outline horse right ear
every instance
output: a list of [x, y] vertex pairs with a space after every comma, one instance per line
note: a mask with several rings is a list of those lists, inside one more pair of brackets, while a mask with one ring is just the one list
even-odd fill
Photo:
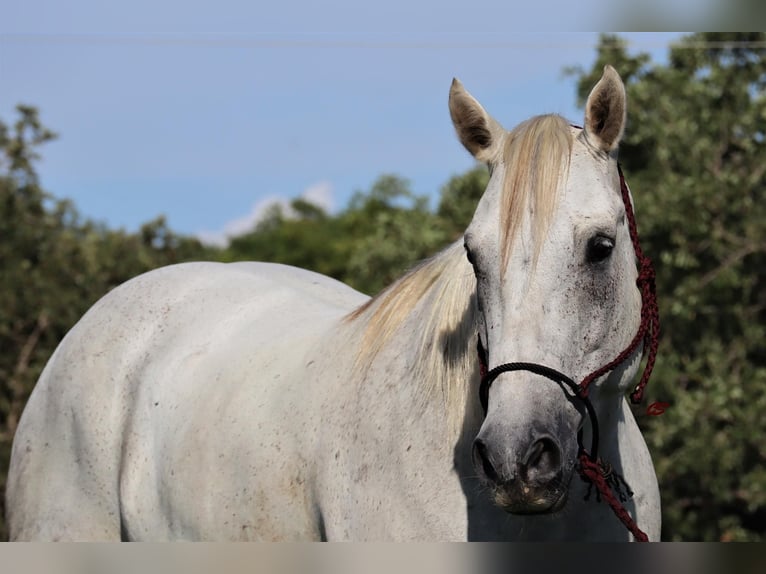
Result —
[[460, 81], [455, 78], [452, 82], [449, 99], [449, 107], [452, 121], [461, 142], [468, 151], [479, 161], [489, 163], [494, 160], [500, 148], [500, 144], [504, 130], [484, 109], [474, 97], [465, 89]]

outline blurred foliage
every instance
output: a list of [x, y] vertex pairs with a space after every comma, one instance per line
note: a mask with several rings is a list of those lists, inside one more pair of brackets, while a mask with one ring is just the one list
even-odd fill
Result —
[[663, 538], [674, 540], [762, 540], [766, 531], [766, 339], [766, 208], [764, 204], [766, 161], [766, 64], [763, 33], [741, 34], [693, 34], [671, 48], [667, 65], [652, 64], [647, 55], [629, 55], [624, 42], [616, 36], [602, 36], [595, 65], [589, 71], [576, 71], [581, 106], [607, 62], [617, 68], [627, 85], [630, 121], [619, 154], [633, 193], [644, 250], [655, 259], [663, 325], [659, 357], [648, 398], [671, 403], [663, 417], [641, 419], [657, 468], [663, 500]]
[[[648, 417], [637, 411], [657, 468], [663, 500], [663, 538], [675, 540], [762, 540], [766, 529], [766, 462], [764, 441], [766, 396], [766, 217], [764, 201], [766, 126], [764, 34], [694, 34], [671, 48], [667, 65], [653, 63], [647, 54], [631, 54], [619, 36], [602, 36], [593, 68], [568, 70], [577, 82], [580, 106], [609, 62], [625, 79], [629, 97], [629, 125], [619, 154], [634, 195], [643, 248], [655, 261], [663, 325], [659, 359], [646, 399], [671, 403], [664, 416]], [[275, 205], [251, 232], [232, 239], [225, 250], [214, 250], [170, 231], [162, 218], [147, 223], [137, 234], [111, 230], [80, 218], [71, 203], [52, 198], [40, 188], [34, 168], [38, 147], [55, 136], [41, 125], [34, 108], [18, 107], [19, 119], [11, 128], [0, 122], [0, 344], [0, 465], [6, 469], [9, 447], [21, 409], [46, 361], [60, 339], [94, 301], [116, 285], [150, 268], [191, 259], [274, 261], [316, 270], [371, 294], [377, 292], [412, 265], [462, 234], [486, 185], [488, 173], [482, 166], [451, 178], [441, 190], [439, 204], [432, 210], [426, 197], [413, 194], [406, 180], [392, 175], [381, 176], [367, 192], [357, 192], [345, 208], [333, 215], [299, 198], [285, 208]]]

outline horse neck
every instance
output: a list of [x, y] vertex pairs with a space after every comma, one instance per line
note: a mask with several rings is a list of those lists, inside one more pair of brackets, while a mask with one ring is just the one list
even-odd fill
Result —
[[[599, 457], [613, 465], [618, 472], [623, 472], [624, 460], [626, 445], [633, 437], [634, 433], [639, 431], [624, 392], [626, 381], [632, 381], [635, 375], [635, 366], [640, 360], [640, 354], [636, 354], [616, 369], [604, 380], [599, 389], [595, 389], [590, 394], [599, 425]], [[591, 441], [589, 428], [585, 435], [584, 443], [587, 448]]]
[[431, 409], [445, 417], [452, 429], [458, 431], [463, 427], [466, 411], [472, 411], [478, 391], [478, 364], [475, 351], [476, 319], [475, 278], [463, 252], [462, 242], [456, 242], [437, 255], [425, 261], [349, 316], [357, 344], [356, 378], [362, 385], [380, 389], [400, 386], [396, 396], [408, 402], [416, 416]]

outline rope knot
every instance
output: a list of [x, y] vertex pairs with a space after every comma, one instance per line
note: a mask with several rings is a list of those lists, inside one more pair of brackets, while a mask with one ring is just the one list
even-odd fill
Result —
[[583, 450], [579, 457], [579, 471], [583, 480], [589, 485], [584, 499], [589, 500], [595, 485], [597, 502], [606, 501], [617, 517], [628, 529], [634, 536], [637, 541], [648, 541], [648, 538], [621, 504], [634, 495], [632, 491], [622, 476], [615, 471], [611, 464], [601, 459], [594, 460]]

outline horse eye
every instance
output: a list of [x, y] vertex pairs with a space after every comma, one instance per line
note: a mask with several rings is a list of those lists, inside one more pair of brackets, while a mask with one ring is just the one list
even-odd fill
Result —
[[464, 242], [464, 247], [466, 254], [467, 259], [469, 263], [473, 266], [475, 266], [475, 262], [473, 254], [466, 244]]
[[607, 259], [611, 254], [615, 245], [615, 240], [603, 235], [597, 235], [588, 240], [586, 259], [588, 263], [598, 263]]

